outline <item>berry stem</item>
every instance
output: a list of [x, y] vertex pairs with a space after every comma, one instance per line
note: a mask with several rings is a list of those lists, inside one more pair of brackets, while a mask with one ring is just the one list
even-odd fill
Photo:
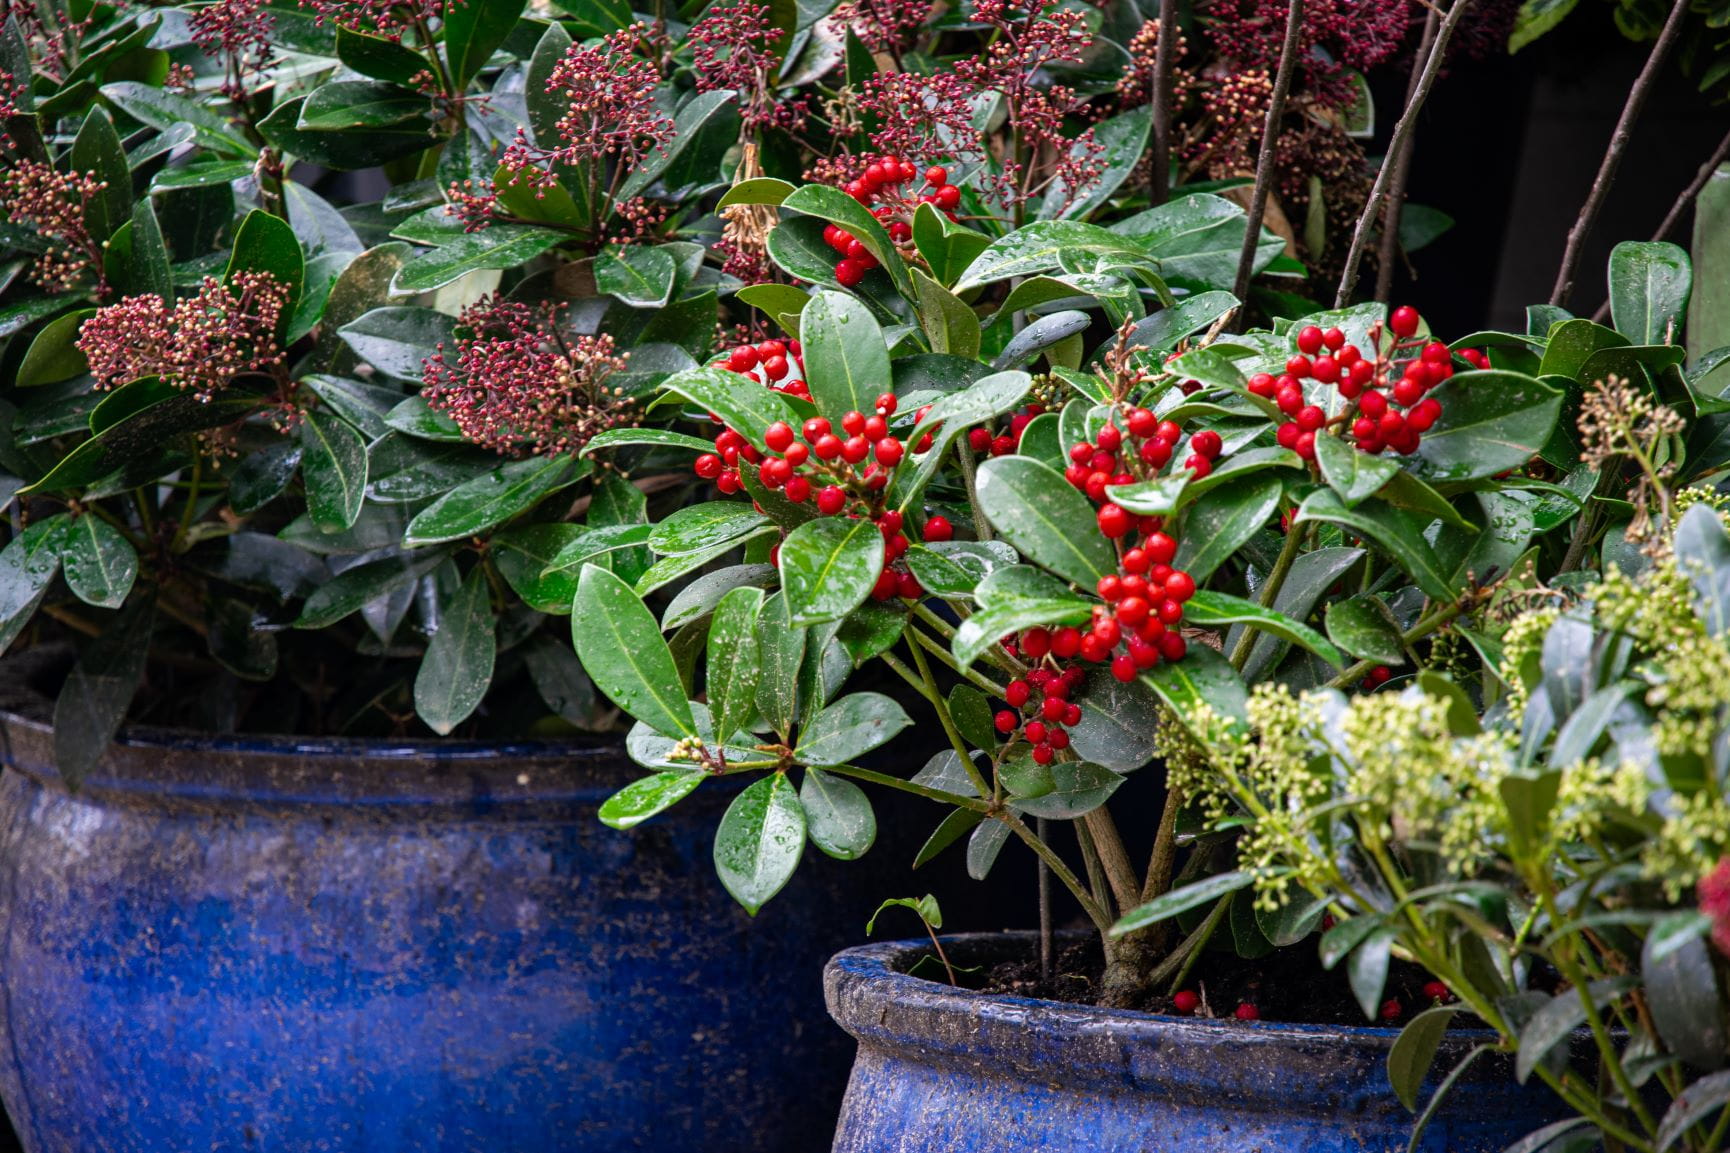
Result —
[[1664, 26], [1628, 96], [1586, 200], [1568, 234], [1566, 250], [1550, 298], [1551, 305], [1564, 306], [1573, 288], [1573, 282], [1585, 245], [1616, 176], [1634, 125], [1639, 118], [1659, 72], [1680, 34], [1691, 0], [1675, 0]]
[[[1277, 72], [1267, 111], [1257, 164], [1255, 179], [1233, 291], [1240, 303], [1247, 297], [1270, 187], [1274, 178], [1274, 164], [1280, 130], [1299, 52], [1304, 0], [1288, 0], [1289, 4], [1285, 34]], [[1158, 49], [1163, 54], [1167, 46], [1162, 27]]]
[[[1454, 0], [1441, 24], [1416, 86], [1396, 126], [1387, 154], [1396, 158], [1415, 129], [1419, 114], [1439, 71], [1452, 35], [1472, 0]], [[1348, 304], [1356, 287], [1360, 265], [1372, 224], [1378, 218], [1381, 203], [1395, 165], [1384, 162], [1379, 171], [1353, 233], [1352, 242], [1345, 261], [1335, 301], [1335, 308], [1343, 308]]]

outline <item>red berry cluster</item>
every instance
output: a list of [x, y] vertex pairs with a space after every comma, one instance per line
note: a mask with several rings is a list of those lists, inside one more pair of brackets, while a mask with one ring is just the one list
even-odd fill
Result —
[[[1083, 635], [1079, 652], [1083, 661], [1110, 662], [1113, 676], [1126, 682], [1163, 660], [1178, 661], [1187, 653], [1187, 643], [1177, 630], [1183, 619], [1183, 605], [1195, 592], [1195, 582], [1188, 572], [1171, 567], [1179, 545], [1165, 530], [1162, 518], [1135, 515], [1106, 497], [1107, 486], [1131, 483], [1170, 464], [1183, 434], [1176, 422], [1159, 420], [1148, 408], [1132, 408], [1124, 417], [1125, 431], [1108, 422], [1093, 441], [1073, 445], [1065, 477], [1099, 506], [1096, 516], [1097, 530], [1116, 544], [1119, 571], [1100, 578], [1096, 591], [1106, 603], [1096, 609], [1090, 631]], [[1207, 476], [1224, 445], [1218, 433], [1206, 429], [1191, 435], [1183, 465], [1196, 477]]]
[[715, 365], [765, 384], [774, 390], [809, 400], [809, 389], [803, 378], [804, 368], [801, 343], [796, 340], [784, 341], [770, 339], [755, 345], [743, 344], [732, 348], [724, 359], [717, 361]]
[[[882, 495], [906, 451], [904, 443], [888, 430], [899, 403], [893, 393], [883, 393], [870, 416], [853, 410], [842, 415], [839, 434], [827, 417], [810, 417], [798, 431], [785, 421], [773, 422], [764, 433], [766, 452], [760, 451], [735, 430], [726, 427], [715, 439], [716, 452], [699, 455], [693, 467], [699, 477], [714, 480], [722, 493], [734, 494], [743, 488], [739, 470], [755, 464], [758, 478], [765, 488], [779, 491], [794, 504], [812, 500], [819, 514], [870, 518], [877, 523], [884, 537], [884, 568], [871, 595], [877, 600], [923, 596], [921, 585], [901, 560], [910, 546], [902, 512], [882, 507]], [[952, 539], [954, 526], [943, 516], [931, 516], [925, 523], [922, 539], [928, 543]], [[930, 447], [931, 434], [929, 430], [920, 436], [921, 451]], [[929, 406], [917, 410], [915, 421], [923, 418]]]
[[1031, 403], [1011, 415], [1008, 432], [998, 432], [984, 426], [978, 426], [968, 430], [968, 442], [971, 449], [980, 456], [1006, 456], [1016, 451], [1026, 427], [1034, 418], [1046, 411], [1043, 405]]
[[[1359, 450], [1371, 453], [1389, 450], [1408, 455], [1417, 449], [1423, 433], [1432, 428], [1442, 413], [1440, 402], [1425, 393], [1453, 375], [1452, 354], [1446, 345], [1416, 338], [1422, 320], [1416, 310], [1403, 305], [1393, 311], [1387, 324], [1396, 341], [1390, 350], [1368, 357], [1337, 328], [1303, 327], [1297, 334], [1298, 353], [1288, 360], [1284, 374], [1258, 373], [1249, 380], [1248, 388], [1254, 394], [1274, 401], [1288, 419], [1277, 428], [1276, 441], [1308, 461], [1315, 458], [1315, 439], [1330, 422], [1323, 408], [1307, 400], [1302, 382], [1312, 380], [1335, 387], [1343, 398], [1354, 403], [1337, 421], [1346, 425]], [[1488, 360], [1475, 350], [1465, 350], [1460, 355], [1477, 368], [1488, 367]], [[1380, 324], [1370, 331], [1371, 342], [1380, 347]]]
[[1379, 688], [1390, 680], [1393, 672], [1385, 665], [1378, 665], [1371, 668], [1363, 677], [1360, 683], [1365, 692], [1371, 692]]
[[[868, 208], [886, 228], [892, 241], [898, 245], [909, 243], [912, 237], [912, 216], [920, 203], [929, 203], [953, 219], [961, 197], [960, 187], [949, 183], [947, 170], [941, 166], [932, 166], [924, 170], [924, 183], [921, 191], [907, 191], [906, 186], [920, 177], [919, 169], [909, 160], [885, 156], [870, 161], [860, 175], [843, 186], [843, 190]], [[845, 287], [855, 287], [878, 261], [857, 238], [836, 225], [827, 225], [824, 231], [824, 241], [842, 257], [833, 269], [837, 281]]]
[[[1070, 699], [1084, 683], [1085, 671], [1077, 665], [1059, 669], [1041, 666], [1031, 669], [1024, 679], [1011, 680], [1003, 694], [1010, 707], [997, 712], [993, 722], [998, 731], [1008, 737], [1018, 734], [1032, 746], [1032, 758], [1041, 765], [1052, 763], [1056, 753], [1070, 746], [1069, 729], [1081, 721], [1083, 709]], [[1004, 645], [1031, 661], [1042, 661], [1048, 656], [1061, 660], [1073, 659], [1081, 649], [1082, 635], [1078, 629], [1068, 627], [1055, 630], [1032, 628], [1021, 634], [1018, 642], [1010, 641]]]

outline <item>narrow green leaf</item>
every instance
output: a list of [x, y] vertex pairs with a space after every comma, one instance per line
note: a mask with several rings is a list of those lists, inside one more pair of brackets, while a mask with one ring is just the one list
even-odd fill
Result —
[[729, 892], [752, 916], [790, 880], [802, 854], [806, 835], [806, 818], [795, 789], [784, 773], [775, 772], [753, 783], [738, 796], [728, 808], [717, 831], [714, 846], [716, 872]]
[[324, 532], [339, 532], [350, 528], [358, 519], [365, 496], [368, 462], [366, 445], [360, 434], [345, 422], [321, 410], [305, 413], [299, 436], [302, 452], [301, 472], [305, 486], [309, 517]]
[[757, 634], [764, 593], [756, 587], [738, 587], [727, 593], [716, 606], [708, 633], [707, 694], [717, 737], [724, 741], [745, 727], [756, 712], [756, 696], [761, 670]]
[[619, 707], [664, 735], [675, 738], [697, 736], [694, 720], [672, 655], [651, 612], [625, 582], [607, 570], [591, 564], [582, 569], [572, 613], [572, 635], [578, 656], [596, 686]]
[[125, 602], [138, 574], [139, 558], [134, 547], [119, 530], [97, 515], [87, 514], [75, 518], [66, 528], [61, 559], [67, 584], [80, 599], [96, 607], [116, 609]]
[[473, 713], [484, 697], [492, 679], [497, 649], [497, 641], [490, 586], [483, 566], [477, 565], [469, 574], [454, 597], [443, 608], [441, 622], [424, 655], [414, 683], [415, 709], [422, 721], [443, 737]]
[[1344, 659], [1336, 645], [1302, 622], [1243, 598], [1208, 590], [1198, 590], [1185, 605], [1186, 622], [1201, 626], [1213, 626], [1243, 623], [1275, 637], [1297, 644], [1338, 668], [1344, 668]]
[[1402, 1104], [1410, 1111], [1416, 1112], [1418, 1097], [1457, 1007], [1453, 1006], [1435, 1006], [1416, 1015], [1402, 1030], [1387, 1054], [1387, 1068], [1390, 1082]]
[[709, 775], [700, 769], [665, 771], [633, 782], [612, 795], [599, 809], [599, 819], [614, 829], [627, 830], [666, 810], [698, 788]]
[[872, 692], [852, 693], [825, 707], [801, 734], [795, 756], [801, 763], [820, 766], [841, 765], [889, 741], [911, 722], [901, 706], [886, 696]]
[[1251, 885], [1254, 880], [1254, 875], [1243, 870], [1209, 876], [1203, 880], [1164, 894], [1129, 911], [1111, 927], [1111, 937], [1121, 937], [1234, 893]]

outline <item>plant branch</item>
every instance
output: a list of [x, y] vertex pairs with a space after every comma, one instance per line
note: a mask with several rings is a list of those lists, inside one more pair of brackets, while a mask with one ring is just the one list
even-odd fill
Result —
[[[1262, 607], [1271, 609], [1281, 588], [1300, 552], [1306, 529], [1294, 524], [1288, 526], [1286, 537], [1274, 568], [1264, 584], [1258, 599]], [[1258, 637], [1257, 630], [1246, 623], [1243, 634], [1228, 658], [1234, 669], [1241, 671], [1249, 656]]]
[[1136, 906], [1142, 890], [1118, 829], [1109, 812], [1102, 806], [1082, 816], [1079, 823], [1091, 838], [1112, 895], [1120, 911], [1127, 912]]
[[[1730, 132], [1717, 145], [1712, 154], [1699, 170], [1692, 182], [1680, 193], [1662, 222], [1651, 237], [1652, 241], [1662, 241], [1672, 232], [1717, 170], [1730, 156]], [[1607, 299], [1599, 308], [1592, 319], [1601, 324], [1610, 314], [1610, 305]]]
[[[1383, 214], [1374, 300], [1387, 302], [1391, 295], [1394, 269], [1400, 253], [1399, 230], [1415, 145], [1415, 131], [1406, 141], [1398, 153], [1383, 162], [1395, 164]], [[1440, 24], [1440, 10], [1430, 6], [1408, 83], [1406, 98], [1408, 105], [1415, 94], [1424, 62], [1428, 57]]]
[[1021, 821], [1010, 814], [1004, 813], [998, 817], [1040, 857], [1077, 900], [1102, 935], [1108, 933], [1112, 923], [1108, 915], [1092, 897], [1085, 886], [1062, 859]]
[[1585, 203], [1568, 234], [1566, 249], [1550, 298], [1551, 305], [1564, 306], [1571, 292], [1586, 240], [1595, 224], [1619, 168], [1634, 125], [1638, 120], [1658, 74], [1679, 36], [1691, 0], [1675, 0], [1665, 24], [1628, 96]]
[[[1439, 29], [1416, 85], [1396, 126], [1387, 156], [1397, 157], [1414, 130], [1420, 112], [1434, 83], [1454, 31], [1472, 0], [1454, 0]], [[1361, 261], [1371, 227], [1378, 215], [1382, 200], [1393, 174], [1394, 165], [1383, 163], [1355, 228], [1335, 300], [1335, 307], [1345, 307], [1355, 289]]]
[[1175, 869], [1176, 851], [1176, 824], [1184, 803], [1184, 798], [1181, 789], [1169, 786], [1157, 831], [1149, 865], [1138, 903], [1146, 903], [1169, 891]]
[[[1289, 4], [1285, 35], [1273, 89], [1267, 111], [1257, 164], [1254, 186], [1245, 225], [1245, 235], [1240, 254], [1233, 291], [1240, 302], [1247, 297], [1270, 187], [1274, 177], [1274, 163], [1285, 106], [1296, 68], [1303, 17], [1303, 0], [1288, 0]], [[1164, 50], [1163, 29], [1159, 47]]]
[[1177, 0], [1160, 0], [1153, 86], [1152, 136], [1150, 153], [1151, 179], [1150, 196], [1155, 206], [1165, 203], [1170, 197], [1170, 159], [1172, 77], [1177, 34]]

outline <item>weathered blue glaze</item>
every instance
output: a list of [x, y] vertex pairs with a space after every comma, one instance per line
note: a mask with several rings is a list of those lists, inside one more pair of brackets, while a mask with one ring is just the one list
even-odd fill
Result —
[[[830, 961], [824, 980], [831, 1015], [860, 1043], [833, 1150], [839, 1153], [1359, 1153], [1405, 1150], [1414, 1120], [1392, 1093], [1384, 1062], [1398, 1030], [1182, 1019], [968, 991], [908, 976], [902, 971], [930, 945], [906, 941], [847, 950]], [[1508, 1063], [1485, 1056], [1471, 1066], [1420, 1142], [1423, 1153], [1497, 1153], [1526, 1133], [1565, 1114], [1548, 1090], [1516, 1086]], [[946, 938], [951, 959], [960, 965], [1030, 947], [1022, 934]], [[1437, 1066], [1445, 1072], [1488, 1034], [1453, 1034], [1444, 1042]]]
[[433, 1151], [808, 1150], [831, 1130], [847, 1069], [847, 1038], [823, 1019], [818, 972], [832, 950], [856, 940], [881, 891], [870, 869], [811, 859], [767, 915], [754, 923], [725, 894], [712, 874], [711, 833], [733, 789], [707, 784], [667, 816], [625, 835], [599, 825], [595, 806], [635, 772], [616, 746], [477, 746], [126, 736], [75, 796], [58, 781], [47, 726], [0, 715], [0, 828], [0, 1093], [30, 1153], [232, 1150]]

